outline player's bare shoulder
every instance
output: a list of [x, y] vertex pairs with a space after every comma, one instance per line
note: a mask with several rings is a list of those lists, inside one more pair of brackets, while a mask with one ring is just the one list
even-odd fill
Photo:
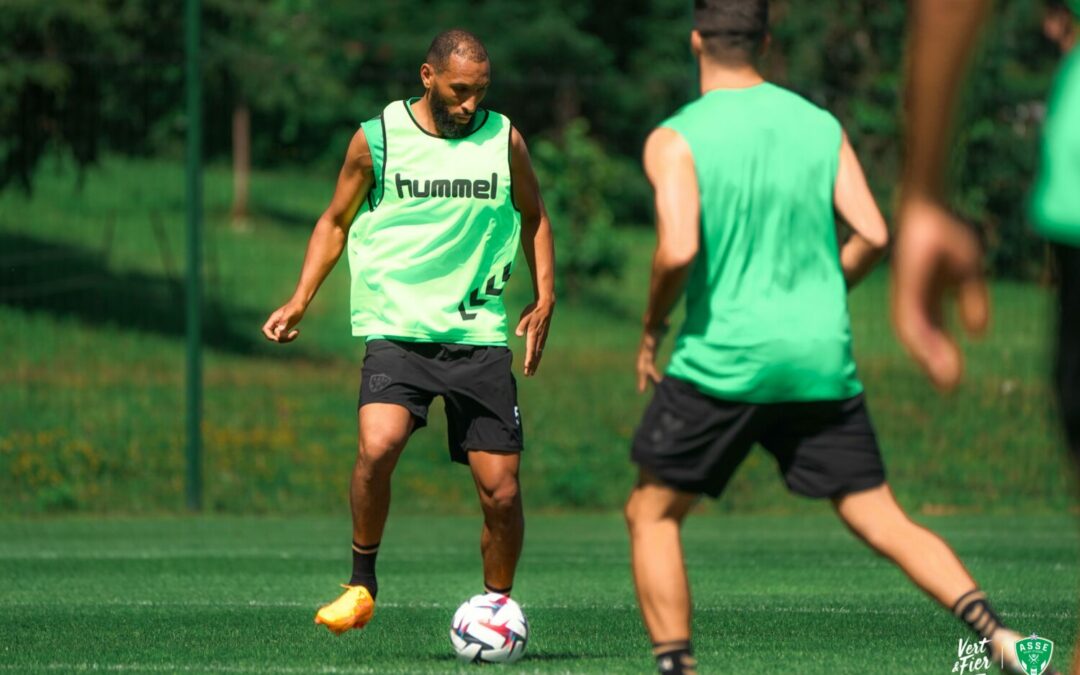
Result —
[[643, 165], [648, 178], [655, 183], [655, 178], [672, 165], [686, 163], [692, 165], [693, 161], [692, 153], [689, 145], [682, 135], [668, 127], [660, 126], [651, 131], [645, 142], [643, 152]]
[[373, 176], [374, 166], [374, 161], [370, 146], [364, 129], [360, 126], [354, 134], [350, 142], [346, 157], [346, 166], [361, 173], [365, 178]]
[[523, 162], [529, 162], [529, 151], [524, 137], [517, 127], [512, 125], [510, 131], [510, 148], [511, 160], [514, 165]]

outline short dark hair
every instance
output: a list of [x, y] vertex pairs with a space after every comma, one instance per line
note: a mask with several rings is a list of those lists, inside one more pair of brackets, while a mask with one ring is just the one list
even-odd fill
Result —
[[768, 33], [769, 13], [769, 0], [694, 0], [694, 27], [701, 36], [706, 53], [715, 58], [730, 58], [734, 53], [750, 58], [764, 41]]
[[467, 31], [459, 29], [450, 29], [438, 34], [433, 40], [426, 54], [426, 62], [433, 66], [437, 71], [442, 71], [446, 66], [452, 53], [476, 62], [483, 62], [488, 60], [488, 54], [486, 48], [477, 36]]

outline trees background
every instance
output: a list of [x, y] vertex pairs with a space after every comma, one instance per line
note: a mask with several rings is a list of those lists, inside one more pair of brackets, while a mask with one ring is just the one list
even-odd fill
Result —
[[[475, 31], [486, 42], [493, 59], [494, 85], [487, 104], [511, 116], [533, 146], [540, 143], [539, 163], [574, 240], [604, 239], [605, 227], [646, 224], [651, 217], [647, 188], [637, 166], [641, 143], [650, 128], [694, 95], [694, 70], [687, 46], [691, 3], [686, 0], [551, 0], [536, 4], [506, 0], [397, 0], [383, 3], [301, 0], [204, 0], [204, 68], [207, 158], [234, 166], [233, 220], [242, 223], [247, 215], [245, 180], [251, 169], [292, 165], [335, 168], [357, 124], [378, 112], [388, 100], [419, 93], [417, 70], [432, 35], [453, 25]], [[106, 153], [181, 157], [183, 128], [182, 3], [145, 0], [4, 0], [0, 14], [0, 126], [0, 187], [30, 190], [43, 156], [65, 154], [87, 171]], [[955, 207], [983, 227], [996, 274], [1032, 279], [1042, 270], [1042, 248], [1024, 223], [1024, 199], [1036, 161], [1041, 106], [1056, 59], [1039, 34], [1039, 0], [1018, 0], [1000, 6], [974, 70], [957, 139]], [[899, 160], [904, 4], [889, 0], [823, 0], [812, 3], [775, 0], [772, 48], [763, 65], [771, 78], [836, 113], [855, 142], [882, 205], [889, 210]], [[586, 243], [573, 268], [586, 275], [612, 269], [602, 248]]]

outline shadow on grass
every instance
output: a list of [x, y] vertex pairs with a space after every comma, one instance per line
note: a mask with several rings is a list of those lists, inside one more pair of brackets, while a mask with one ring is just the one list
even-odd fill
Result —
[[[29, 311], [43, 311], [57, 315], [74, 317], [88, 324], [107, 325], [179, 337], [184, 335], [186, 326], [185, 289], [181, 279], [136, 272], [120, 272], [110, 269], [104, 255], [89, 249], [8, 232], [0, 232], [0, 304]], [[250, 354], [265, 350], [259, 331], [263, 318], [236, 308], [226, 307], [207, 296], [204, 303], [203, 326], [203, 344], [217, 349], [243, 354]]]

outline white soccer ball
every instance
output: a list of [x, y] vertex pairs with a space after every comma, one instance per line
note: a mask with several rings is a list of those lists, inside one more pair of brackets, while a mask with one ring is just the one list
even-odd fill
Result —
[[474, 596], [460, 606], [453, 617], [450, 633], [450, 639], [459, 659], [464, 662], [512, 663], [520, 659], [524, 653], [528, 637], [528, 623], [520, 607], [514, 600], [500, 594], [490, 593]]

